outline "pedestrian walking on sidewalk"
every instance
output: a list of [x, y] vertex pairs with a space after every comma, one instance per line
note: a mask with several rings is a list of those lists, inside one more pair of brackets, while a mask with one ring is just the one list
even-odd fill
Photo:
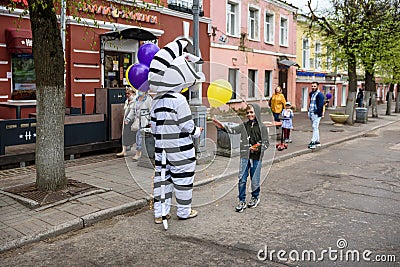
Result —
[[240, 161], [238, 186], [239, 194], [239, 202], [235, 209], [238, 212], [242, 212], [246, 207], [246, 191], [247, 179], [250, 173], [251, 185], [251, 198], [247, 206], [248, 208], [257, 207], [260, 201], [260, 179], [262, 163], [262, 159], [265, 149], [269, 147], [268, 132], [267, 127], [262, 122], [260, 108], [257, 104], [249, 104], [246, 109], [247, 121], [237, 126], [229, 128], [225, 128], [220, 121], [214, 118], [213, 122], [215, 126], [229, 133], [241, 133], [240, 150]]
[[292, 120], [294, 116], [293, 110], [291, 108], [291, 103], [286, 101], [285, 108], [282, 112], [282, 116], [283, 120], [282, 119], [283, 138], [285, 143], [291, 143], [292, 141], [290, 138], [290, 132], [293, 127], [293, 122]]
[[274, 121], [278, 122], [280, 121], [279, 117], [285, 106], [286, 102], [285, 96], [282, 93], [282, 89], [279, 85], [275, 88], [275, 92], [272, 96], [269, 102], [269, 105], [273, 114], [274, 120]]
[[358, 106], [358, 107], [362, 107], [363, 104], [364, 92], [362, 88], [359, 88], [356, 98], [356, 102]]
[[121, 152], [116, 154], [117, 157], [125, 157], [127, 154], [127, 148], [132, 146], [135, 142], [136, 140], [135, 135], [136, 133], [131, 131], [132, 124], [134, 123], [135, 117], [135, 92], [134, 88], [130, 87], [126, 87], [125, 96], [126, 94], [126, 100], [124, 104], [124, 115], [122, 127], [122, 150]]
[[322, 115], [323, 115], [324, 97], [323, 93], [318, 89], [319, 83], [317, 82], [312, 82], [311, 88], [312, 90], [309, 95], [310, 101], [308, 112], [308, 116], [311, 120], [312, 126], [313, 131], [311, 141], [307, 147], [314, 150], [317, 146], [321, 146], [320, 139], [319, 130], [319, 126]]

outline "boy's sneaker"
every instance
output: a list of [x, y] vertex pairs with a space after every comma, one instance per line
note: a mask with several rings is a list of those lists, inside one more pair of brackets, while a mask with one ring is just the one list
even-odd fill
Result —
[[[159, 217], [157, 218], [154, 219], [155, 224], [162, 224], [162, 217]], [[167, 213], [166, 218], [168, 221], [171, 217], [171, 215], [169, 214], [168, 215]]]
[[315, 149], [316, 147], [315, 141], [314, 143], [313, 141], [311, 142], [310, 143], [308, 146], [309, 149]]
[[321, 143], [318, 141], [315, 142], [316, 147], [321, 147]]
[[252, 197], [250, 201], [247, 206], [249, 208], [257, 207], [258, 203], [259, 205], [260, 199], [258, 198]]
[[240, 201], [238, 205], [236, 206], [235, 211], [238, 212], [243, 212], [246, 207], [246, 202]]
[[184, 220], [196, 217], [198, 215], [198, 211], [197, 211], [193, 209], [191, 209], [191, 211], [188, 217], [187, 218], [183, 218], [178, 216], [178, 219], [183, 220]]

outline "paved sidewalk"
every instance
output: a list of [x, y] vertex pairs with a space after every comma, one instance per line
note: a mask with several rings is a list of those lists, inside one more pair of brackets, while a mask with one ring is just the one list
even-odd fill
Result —
[[[5, 194], [0, 194], [0, 253], [33, 242], [41, 240], [74, 230], [83, 228], [96, 222], [110, 217], [139, 209], [148, 205], [152, 186], [153, 169], [139, 166], [128, 157], [119, 159], [110, 154], [100, 157], [99, 162], [81, 159], [66, 162], [67, 177], [102, 188], [104, 192], [77, 198], [64, 203], [43, 208], [31, 209]], [[375, 129], [389, 125], [400, 120], [400, 114], [384, 115], [386, 105], [379, 105], [378, 109], [379, 113], [379, 118], [368, 118], [368, 123], [364, 124], [357, 123], [353, 125], [335, 126], [328, 115], [321, 121], [320, 130], [322, 149], [325, 149], [332, 145], [362, 136]], [[275, 129], [271, 128], [271, 148], [264, 160], [281, 161], [302, 154], [311, 152], [307, 147], [311, 137], [311, 125], [306, 113], [295, 113], [294, 128], [290, 137], [293, 141], [285, 151], [275, 151], [276, 139], [274, 133]], [[217, 156], [206, 163], [198, 165], [195, 180], [195, 188], [219, 179], [237, 174], [238, 170], [238, 157], [230, 158]], [[35, 168], [19, 168], [11, 170], [0, 171], [0, 189], [28, 183], [35, 181]], [[214, 150], [213, 141], [216, 137], [216, 131], [210, 123], [207, 134], [210, 150]], [[263, 120], [270, 121], [273, 117], [264, 115]], [[337, 112], [338, 110], [326, 111], [329, 112]]]

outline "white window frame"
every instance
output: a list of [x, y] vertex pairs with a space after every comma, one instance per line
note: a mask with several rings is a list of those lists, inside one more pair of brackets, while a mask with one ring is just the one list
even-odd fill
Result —
[[[282, 15], [280, 16], [279, 25], [279, 45], [282, 46], [288, 47], [289, 43], [289, 18], [286, 16]], [[284, 27], [282, 27], [282, 22], [283, 20], [286, 21], [286, 28]]]
[[[248, 39], [251, 40], [256, 41], [260, 41], [260, 8], [256, 6], [252, 5], [249, 5], [248, 10]], [[251, 20], [250, 14], [252, 11], [255, 12], [254, 24], [255, 28], [254, 31], [254, 36], [252, 39], [251, 32]]]
[[333, 49], [329, 46], [327, 46], [326, 49], [326, 70], [330, 71], [331, 69], [332, 71], [333, 64], [332, 59]]
[[[228, 80], [229, 82], [232, 86], [232, 91], [233, 91], [232, 95], [231, 100], [236, 100], [239, 94], [239, 75], [240, 73], [238, 68], [229, 68], [228, 71]], [[231, 72], [234, 73], [234, 81], [232, 81], [231, 76]]]
[[[240, 30], [241, 24], [240, 26], [241, 18], [241, 6], [240, 8], [241, 3], [240, 0], [227, 0], [226, 5], [226, 31], [226, 35], [235, 37], [239, 37], [240, 35]], [[232, 34], [230, 31], [230, 14], [232, 13], [228, 13], [228, 5], [230, 4], [235, 6], [235, 14], [234, 12], [235, 18], [235, 24], [234, 31]]]
[[[274, 44], [275, 28], [275, 13], [267, 10], [264, 13], [264, 42], [270, 44]], [[272, 22], [271, 24], [269, 21], [270, 31], [270, 35], [268, 36], [267, 33], [267, 24], [268, 24], [266, 20], [267, 14]], [[266, 37], [270, 37], [268, 38]]]
[[[305, 69], [310, 69], [310, 39], [308, 37], [304, 37], [303, 39], [302, 37], [302, 67]], [[305, 46], [305, 42], [307, 42], [308, 46], [306, 48]]]
[[[272, 97], [273, 92], [272, 87], [272, 81], [273, 77], [272, 75], [273, 71], [271, 70], [264, 70], [264, 96], [262, 97]], [[268, 83], [266, 83], [267, 77], [267, 73], [268, 75]]]
[[249, 87], [251, 79], [249, 77], [248, 82], [248, 90], [247, 95], [248, 99], [256, 99], [257, 97], [257, 92], [258, 76], [258, 70], [256, 69], [248, 69], [248, 75], [250, 71], [254, 71], [254, 85], [253, 83], [254, 95], [252, 96], [250, 96], [250, 87]]
[[316, 41], [314, 45], [315, 49], [314, 50], [314, 68], [317, 70], [321, 70], [322, 66], [322, 43], [320, 41]]

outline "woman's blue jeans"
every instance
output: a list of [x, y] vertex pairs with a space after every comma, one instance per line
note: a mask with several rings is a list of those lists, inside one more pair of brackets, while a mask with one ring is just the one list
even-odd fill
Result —
[[259, 160], [253, 160], [244, 158], [240, 158], [239, 181], [238, 185], [239, 193], [239, 201], [245, 202], [246, 200], [246, 187], [247, 179], [250, 173], [250, 175], [252, 192], [251, 193], [252, 197], [257, 198], [259, 197], [260, 189], [260, 178], [261, 168], [262, 162]]
[[279, 122], [280, 122], [280, 113], [275, 113], [273, 112], [274, 121]]

